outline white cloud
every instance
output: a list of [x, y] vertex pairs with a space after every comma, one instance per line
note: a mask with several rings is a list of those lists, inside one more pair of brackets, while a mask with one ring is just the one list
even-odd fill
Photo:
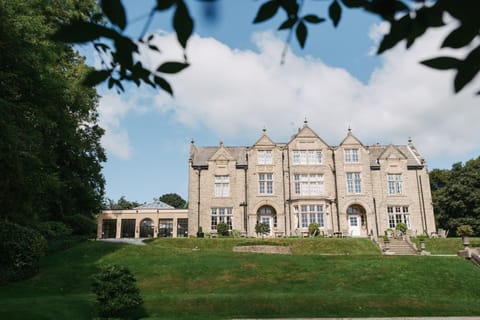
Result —
[[[258, 51], [232, 49], [215, 39], [193, 36], [189, 42], [188, 55], [191, 66], [179, 74], [169, 78], [175, 90], [175, 99], [162, 92], [156, 92], [151, 104], [143, 103], [145, 113], [155, 109], [162, 112], [172, 112], [180, 123], [189, 127], [207, 128], [227, 142], [229, 138], [245, 136], [245, 144], [252, 143], [258, 138], [262, 127], [266, 126], [272, 139], [276, 141], [287, 141], [295, 131], [293, 124], [300, 127], [305, 116], [314, 130], [331, 145], [337, 144], [343, 139], [349, 124], [358, 138], [367, 143], [405, 143], [410, 135], [415, 144], [428, 159], [446, 154], [460, 157], [465, 154], [480, 149], [480, 143], [476, 136], [476, 128], [480, 113], [474, 91], [480, 87], [478, 79], [460, 94], [455, 95], [452, 88], [453, 76], [452, 72], [436, 71], [418, 64], [421, 59], [439, 56], [438, 47], [445, 34], [444, 30], [430, 32], [407, 51], [402, 43], [382, 56], [385, 62], [372, 75], [368, 83], [364, 84], [343, 69], [327, 66], [321, 60], [310, 57], [300, 57], [289, 53], [283, 66], [279, 64], [284, 42], [269, 33], [255, 34], [254, 39]], [[117, 101], [102, 99], [101, 113], [109, 117], [110, 105], [121, 105], [106, 123], [108, 132], [118, 141], [127, 140], [119, 144], [124, 148], [117, 148], [113, 141], [107, 148], [111, 148], [120, 155], [129, 155], [128, 136], [117, 123], [130, 108], [138, 108], [139, 104], [135, 102], [139, 96], [128, 98], [123, 96]], [[163, 55], [145, 56], [146, 63], [152, 66], [159, 66], [159, 58], [181, 60], [182, 54], [173, 35], [163, 35], [157, 39]], [[381, 26], [371, 32], [373, 38], [385, 27]]]

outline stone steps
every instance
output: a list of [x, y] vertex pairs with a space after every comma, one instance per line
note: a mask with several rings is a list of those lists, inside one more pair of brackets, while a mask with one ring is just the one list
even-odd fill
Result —
[[408, 243], [406, 240], [394, 239], [390, 239], [390, 243], [388, 245], [388, 250], [386, 250], [386, 247], [384, 243], [382, 246], [383, 250], [385, 254], [406, 255], [416, 255], [417, 253]]

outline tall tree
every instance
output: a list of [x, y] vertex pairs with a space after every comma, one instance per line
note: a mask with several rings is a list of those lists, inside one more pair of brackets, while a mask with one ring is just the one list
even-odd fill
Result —
[[186, 201], [179, 195], [175, 193], [167, 193], [169, 194], [164, 194], [158, 199], [161, 201], [165, 203], [174, 207], [175, 208], [180, 209], [185, 208], [186, 204]]
[[96, 21], [90, 19], [96, 11], [95, 0], [22, 0], [12, 1], [0, 0], [0, 109], [2, 113], [0, 120], [0, 217], [8, 220], [25, 223], [43, 220], [61, 220], [78, 214], [90, 217], [100, 209], [104, 190], [104, 179], [101, 173], [101, 162], [106, 160], [100, 141], [103, 131], [97, 124], [97, 95], [94, 88], [81, 86], [81, 81], [90, 72], [83, 59], [70, 46], [51, 41], [50, 37], [58, 28], [60, 24], [81, 20]]
[[464, 164], [460, 163], [455, 163], [450, 170], [432, 170], [430, 175], [431, 179], [432, 195], [435, 213], [438, 221], [439, 226], [454, 231], [459, 225], [468, 224], [473, 227], [475, 235], [480, 235], [480, 157], [468, 161]]

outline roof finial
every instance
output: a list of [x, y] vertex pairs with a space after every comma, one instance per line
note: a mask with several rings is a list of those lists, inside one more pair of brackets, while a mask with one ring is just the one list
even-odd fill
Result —
[[408, 143], [411, 144], [412, 143], [412, 139], [409, 135], [408, 139]]
[[195, 141], [194, 142], [194, 138], [191, 138], [191, 144], [194, 145]]
[[223, 147], [224, 145], [223, 141], [220, 141], [219, 145], [220, 143], [220, 147]]
[[265, 134], [267, 130], [265, 126], [262, 128], [262, 132]]
[[307, 125], [308, 123], [306, 115], [304, 118], [304, 125]]
[[349, 124], [348, 127], [348, 133], [351, 133], [351, 128]]

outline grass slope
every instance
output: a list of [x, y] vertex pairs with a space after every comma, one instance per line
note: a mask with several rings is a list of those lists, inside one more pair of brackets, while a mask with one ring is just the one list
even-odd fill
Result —
[[[122, 264], [130, 268], [137, 278], [145, 304], [145, 309], [150, 318], [202, 319], [240, 317], [259, 317], [410, 316], [449, 315], [480, 315], [480, 293], [476, 288], [480, 287], [480, 270], [467, 261], [454, 257], [408, 257], [380, 256], [368, 241], [353, 239], [285, 239], [293, 247], [294, 255], [275, 255], [235, 253], [230, 249], [243, 240], [225, 239], [159, 239], [146, 246], [134, 246], [97, 242], [88, 242], [61, 253], [45, 258], [40, 275], [32, 279], [0, 287], [0, 319], [88, 319], [93, 317], [93, 295], [90, 290], [90, 276], [101, 264]], [[360, 250], [345, 251], [347, 241]], [[323, 253], [342, 254], [337, 256], [320, 255]]]

